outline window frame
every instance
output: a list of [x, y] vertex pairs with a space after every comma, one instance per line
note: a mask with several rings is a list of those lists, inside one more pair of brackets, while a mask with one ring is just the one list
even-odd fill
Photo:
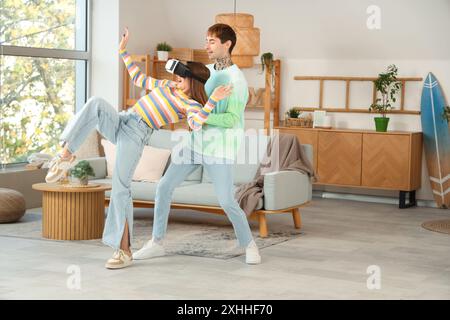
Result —
[[[91, 91], [91, 64], [92, 56], [91, 52], [92, 44], [92, 0], [76, 0], [81, 2], [84, 1], [85, 11], [85, 24], [86, 22], [84, 39], [85, 43], [85, 50], [76, 50], [43, 48], [16, 46], [0, 44], [0, 56], [11, 56], [33, 58], [45, 58], [71, 60], [82, 62], [84, 62], [84, 68], [75, 64], [76, 81], [75, 88], [75, 113], [83, 107]], [[3, 164], [0, 158], [0, 164], [3, 168], [16, 167], [24, 164], [27, 162], [9, 163]], [[84, 87], [79, 85], [84, 82]], [[2, 121], [0, 118], [0, 125]]]

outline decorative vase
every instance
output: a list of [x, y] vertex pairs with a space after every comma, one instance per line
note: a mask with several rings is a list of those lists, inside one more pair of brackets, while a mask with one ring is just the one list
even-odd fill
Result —
[[168, 53], [170, 52], [166, 51], [157, 51], [158, 60], [163, 61], [167, 61], [168, 59]]
[[390, 118], [382, 117], [376, 117], [374, 118], [375, 122], [376, 130], [378, 132], [386, 132], [387, 130], [389, 119]]

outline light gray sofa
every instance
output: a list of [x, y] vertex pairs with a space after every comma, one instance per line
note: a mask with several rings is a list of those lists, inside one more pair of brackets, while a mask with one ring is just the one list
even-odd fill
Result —
[[[267, 237], [268, 233], [266, 215], [272, 213], [292, 213], [295, 228], [301, 228], [301, 220], [299, 208], [309, 203], [312, 197], [312, 185], [307, 175], [293, 171], [279, 171], [264, 175], [264, 197], [259, 201], [257, 209], [249, 218], [258, 218], [260, 237]], [[185, 180], [174, 192], [172, 200], [172, 208], [185, 208], [200, 211], [223, 214], [218, 202], [212, 183], [206, 172], [201, 166], [191, 174]], [[133, 181], [131, 185], [132, 196], [135, 207], [153, 207], [157, 183]], [[234, 165], [234, 182], [236, 186], [240, 184], [252, 181], [256, 173], [259, 163], [252, 163], [248, 160], [240, 161]], [[152, 134], [149, 144], [154, 147], [159, 148], [171, 149], [179, 142], [171, 140], [173, 131], [161, 129]], [[92, 182], [111, 183], [111, 179], [107, 178], [106, 159], [103, 157], [87, 159], [94, 169], [96, 175]], [[258, 152], [261, 156], [267, 145], [269, 138], [265, 136], [258, 136]], [[246, 135], [246, 143], [242, 144], [241, 152], [249, 152], [251, 137]], [[312, 145], [301, 145], [312, 163]], [[106, 193], [108, 205], [110, 192]]]

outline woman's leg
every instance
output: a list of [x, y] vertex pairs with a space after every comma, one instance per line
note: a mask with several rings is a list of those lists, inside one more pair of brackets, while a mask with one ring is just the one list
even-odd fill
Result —
[[100, 134], [113, 143], [116, 144], [118, 128], [119, 128], [120, 119], [118, 111], [106, 101], [104, 99], [96, 97], [91, 97], [84, 106], [67, 125], [61, 136], [61, 140], [65, 142], [63, 154], [66, 157], [73, 153], [78, 149], [93, 130], [96, 129], [100, 132]]
[[68, 124], [61, 136], [61, 139], [64, 143], [64, 148], [60, 154], [51, 161], [46, 177], [46, 182], [50, 183], [59, 181], [65, 176], [75, 160], [72, 155], [81, 145], [89, 134], [96, 128], [106, 138], [115, 144], [120, 121], [120, 117], [116, 109], [103, 99], [94, 97], [93, 96]]
[[143, 122], [139, 123], [132, 115], [121, 121], [117, 135], [116, 144], [116, 159], [112, 182], [111, 198], [103, 235], [103, 242], [115, 249], [124, 249], [129, 252], [130, 243], [129, 239], [132, 239], [133, 223], [133, 207], [130, 187], [133, 175], [136, 168], [146, 142], [151, 131]]

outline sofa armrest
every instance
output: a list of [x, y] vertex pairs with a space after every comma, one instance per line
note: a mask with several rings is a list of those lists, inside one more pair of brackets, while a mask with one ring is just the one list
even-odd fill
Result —
[[295, 171], [280, 171], [276, 172], [268, 173], [264, 175], [264, 210], [278, 210], [301, 205], [311, 200], [312, 196], [312, 184], [310, 178], [305, 174]]
[[107, 173], [107, 167], [106, 158], [104, 157], [97, 157], [95, 158], [79, 159], [88, 161], [94, 170], [95, 174], [94, 180], [95, 179], [103, 179], [106, 177]]
[[301, 144], [302, 150], [305, 152], [306, 156], [309, 160], [312, 165], [313, 163], [313, 146], [309, 144]]

